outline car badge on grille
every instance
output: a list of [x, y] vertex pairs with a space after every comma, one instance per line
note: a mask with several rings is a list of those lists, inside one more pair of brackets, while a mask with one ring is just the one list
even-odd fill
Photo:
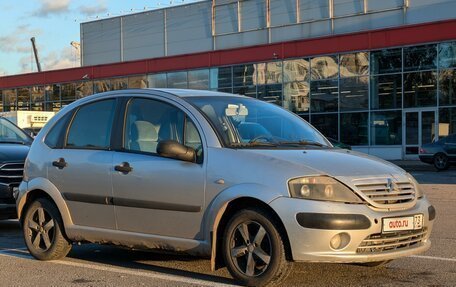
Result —
[[387, 189], [390, 193], [394, 192], [398, 192], [399, 190], [399, 189], [396, 183], [390, 178], [388, 178], [387, 181], [387, 186], [386, 184]]

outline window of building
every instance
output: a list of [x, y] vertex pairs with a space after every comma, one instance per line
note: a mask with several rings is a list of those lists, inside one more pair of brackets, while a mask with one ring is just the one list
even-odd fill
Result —
[[159, 74], [154, 74], [148, 75], [148, 80], [149, 88], [167, 88], [167, 77], [166, 73], [163, 73]]
[[233, 93], [236, 94], [248, 96], [254, 98], [256, 98], [256, 86], [244, 86], [242, 87], [234, 87], [233, 89]]
[[364, 9], [364, 5], [363, 0], [333, 0], [334, 14], [335, 17], [339, 17], [343, 16], [354, 15], [363, 13]]
[[455, 105], [456, 103], [456, 70], [450, 70], [446, 69], [448, 70], [440, 70], [439, 75], [439, 105]]
[[17, 110], [30, 110], [30, 100], [31, 98], [30, 93], [30, 89], [28, 88], [18, 88], [17, 91]]
[[188, 71], [188, 88], [190, 89], [207, 90], [209, 87], [209, 70], [207, 69], [201, 69], [203, 70], [198, 70]]
[[185, 71], [180, 71], [182, 72], [177, 72], [167, 73], [167, 87], [170, 88], [186, 89], [188, 87], [187, 82], [187, 72]]
[[340, 81], [340, 91], [339, 89], [340, 97], [340, 111], [368, 110], [368, 88], [369, 76], [363, 76], [359, 77], [341, 78]]
[[448, 135], [452, 134], [456, 134], [456, 107], [451, 107], [453, 108], [440, 108], [439, 111], [439, 137], [447, 136]]
[[54, 84], [46, 89], [46, 91], [47, 101], [56, 102], [60, 102], [60, 96], [61, 88], [60, 84]]
[[310, 77], [310, 63], [308, 59], [295, 59], [297, 60], [292, 60], [284, 61], [283, 64], [283, 82], [296, 82], [309, 81]]
[[402, 74], [394, 74], [390, 75], [371, 76], [370, 88], [371, 100], [371, 109], [393, 109], [402, 108]]
[[324, 79], [337, 78], [339, 74], [339, 70], [338, 59], [337, 55], [327, 55], [323, 56], [315, 57], [311, 59], [311, 79], [314, 80]]
[[110, 144], [111, 133], [115, 111], [115, 106], [116, 102], [113, 98], [109, 100], [100, 101], [83, 106], [79, 109], [74, 117], [68, 132], [68, 135], [66, 143], [66, 148], [91, 149], [105, 149], [109, 148]]
[[258, 99], [281, 106], [282, 106], [282, 85], [280, 84], [275, 84], [270, 85], [266, 85], [258, 86], [258, 96], [257, 94]]
[[312, 114], [310, 120], [311, 118], [311, 124], [321, 132], [324, 136], [332, 138], [336, 140], [338, 140], [338, 127], [339, 125], [338, 116], [337, 112], [332, 114]]
[[444, 68], [449, 68], [456, 67], [456, 42], [450, 42], [448, 43], [440, 43], [439, 46], [439, 66], [441, 69]]
[[36, 111], [44, 111], [45, 109], [45, 91], [43, 86], [35, 86], [31, 87], [31, 110]]
[[254, 85], [253, 80], [254, 80], [255, 68], [253, 64], [245, 64], [247, 65], [242, 65], [234, 66], [233, 69], [233, 87], [242, 86]]
[[275, 61], [277, 62], [259, 63], [254, 65], [255, 69], [256, 69], [256, 73], [253, 74], [254, 78], [254, 84], [277, 84], [282, 83], [282, 62], [280, 61], [281, 62]]
[[232, 86], [232, 67], [220, 67], [218, 68], [211, 68], [210, 71], [210, 88], [212, 89], [216, 89], [231, 88]]
[[74, 83], [67, 83], [61, 85], [61, 100], [64, 101], [73, 101], [76, 97], [76, 88]]
[[14, 89], [8, 89], [2, 91], [3, 105], [3, 110], [6, 111], [13, 111], [17, 109], [17, 91]]
[[98, 93], [110, 91], [111, 89], [111, 81], [109, 80], [96, 80], [98, 81], [94, 81], [93, 84], [94, 93]]
[[137, 75], [139, 76], [134, 76], [128, 77], [128, 88], [132, 88], [143, 89], [148, 87], [148, 79], [146, 75]]
[[283, 107], [291, 111], [296, 113], [309, 112], [310, 106], [310, 86], [308, 82], [290, 82], [292, 83], [287, 83], [283, 85]]
[[368, 115], [367, 111], [362, 113], [340, 113], [340, 141], [346, 144], [353, 145], [368, 145]]
[[404, 71], [412, 71], [423, 70], [436, 69], [437, 65], [437, 45], [426, 45], [422, 46], [404, 47]]
[[126, 78], [115, 78], [111, 79], [111, 90], [120, 90], [127, 89], [128, 87], [128, 78], [124, 77]]
[[93, 94], [93, 83], [90, 81], [83, 81], [85, 82], [80, 82], [76, 83], [75, 88], [75, 93], [76, 99], [82, 98]]
[[435, 106], [436, 104], [437, 85], [436, 72], [418, 72], [414, 73], [410, 73], [404, 74], [404, 108], [409, 108], [429, 106]]
[[371, 145], [402, 145], [402, 113], [401, 109], [396, 111], [386, 111], [372, 112], [371, 114], [370, 125]]
[[402, 48], [397, 49], [388, 49], [376, 51], [372, 51], [370, 54], [370, 68], [371, 74], [380, 74], [402, 72]]
[[342, 54], [340, 56], [340, 77], [349, 77], [367, 75], [369, 74], [369, 54], [366, 52], [358, 52], [360, 53]]
[[337, 79], [335, 80], [331, 80], [311, 81], [310, 85], [311, 95], [311, 112], [327, 112], [338, 111], [338, 83]]

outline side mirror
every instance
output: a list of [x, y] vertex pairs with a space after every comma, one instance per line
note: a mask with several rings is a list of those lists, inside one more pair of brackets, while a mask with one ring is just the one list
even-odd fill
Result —
[[170, 140], [166, 140], [164, 141], [160, 141], [157, 146], [157, 153], [161, 156], [180, 160], [190, 162], [196, 162], [196, 153], [194, 149], [181, 144], [176, 141]]

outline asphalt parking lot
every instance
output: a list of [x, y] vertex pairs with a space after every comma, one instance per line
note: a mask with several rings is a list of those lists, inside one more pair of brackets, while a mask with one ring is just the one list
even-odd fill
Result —
[[[134, 251], [108, 246], [89, 244], [75, 246], [67, 258], [52, 262], [41, 262], [33, 259], [25, 249], [18, 221], [0, 221], [0, 286], [176, 286], [221, 286], [234, 284], [225, 268], [211, 273], [209, 260], [205, 260], [181, 255], [167, 255], [148, 252]], [[331, 264], [295, 264], [293, 271], [283, 286], [456, 286], [456, 208], [456, 168], [445, 172], [421, 171], [413, 173], [419, 182], [423, 184], [426, 194], [437, 210], [437, 217], [432, 236], [432, 247], [427, 253], [397, 260], [384, 267], [370, 268], [353, 265]]]

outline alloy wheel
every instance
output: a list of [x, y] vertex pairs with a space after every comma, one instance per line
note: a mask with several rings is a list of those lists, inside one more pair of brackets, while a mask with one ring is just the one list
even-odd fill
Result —
[[50, 249], [54, 240], [55, 234], [55, 222], [51, 215], [43, 208], [39, 206], [35, 211], [31, 217], [30, 216], [27, 223], [28, 233], [29, 238], [30, 236], [30, 241], [37, 250], [38, 251], [44, 252]]
[[448, 158], [443, 154], [439, 154], [435, 156], [435, 161], [434, 159], [435, 166], [439, 169], [445, 169], [447, 166]]
[[259, 276], [267, 270], [271, 260], [272, 246], [271, 240], [269, 235], [265, 229], [260, 223], [253, 221], [243, 222], [237, 226], [230, 239], [231, 259], [237, 269], [246, 276], [253, 277]]

